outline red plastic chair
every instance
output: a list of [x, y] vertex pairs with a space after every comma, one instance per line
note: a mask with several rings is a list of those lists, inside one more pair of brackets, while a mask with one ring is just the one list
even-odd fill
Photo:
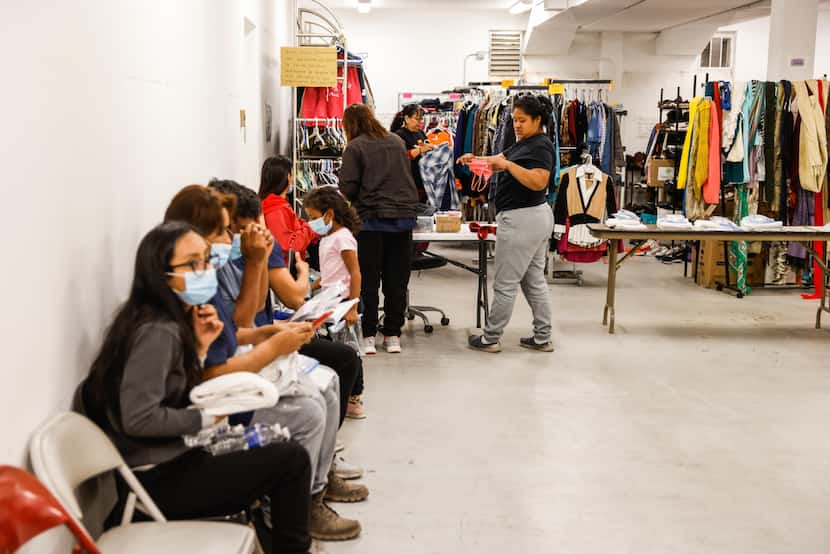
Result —
[[72, 550], [73, 554], [101, 554], [90, 536], [66, 511], [63, 507], [37, 478], [22, 469], [10, 466], [0, 466], [0, 554], [14, 553], [24, 544], [36, 536], [57, 526], [65, 525], [79, 542]]

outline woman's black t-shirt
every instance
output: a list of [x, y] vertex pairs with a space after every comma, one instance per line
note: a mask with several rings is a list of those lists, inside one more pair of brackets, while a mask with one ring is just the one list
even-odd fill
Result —
[[[404, 127], [403, 127], [394, 132], [402, 138], [406, 146], [407, 152], [417, 147], [419, 141], [427, 142], [427, 138], [424, 132], [420, 130], [414, 132], [410, 131]], [[414, 181], [419, 192], [419, 198], [424, 191], [424, 187], [420, 171], [419, 162], [420, 157], [411, 160], [411, 169]]]
[[[526, 169], [535, 169], [539, 168], [552, 171], [554, 166], [555, 147], [552, 142], [543, 132], [516, 143], [503, 152], [507, 159]], [[495, 198], [496, 212], [537, 206], [546, 202], [547, 190], [534, 191], [524, 186], [506, 170], [500, 174]]]

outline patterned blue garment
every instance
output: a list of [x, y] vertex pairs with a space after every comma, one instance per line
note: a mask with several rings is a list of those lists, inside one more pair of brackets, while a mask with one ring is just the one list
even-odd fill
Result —
[[[435, 209], [450, 209], [454, 210], [460, 208], [460, 200], [455, 185], [453, 154], [452, 148], [447, 144], [443, 144], [430, 151], [423, 154], [420, 159], [419, 164], [421, 174], [428, 201]], [[448, 206], [445, 199], [448, 195]]]

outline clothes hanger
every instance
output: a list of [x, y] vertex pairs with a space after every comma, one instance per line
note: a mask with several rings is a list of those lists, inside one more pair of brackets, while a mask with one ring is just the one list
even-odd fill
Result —
[[587, 176], [589, 178], [593, 178], [594, 180], [598, 180], [598, 177], [601, 172], [597, 167], [593, 165], [592, 155], [587, 151], [583, 153], [582, 157], [584, 161], [577, 170], [577, 177]]

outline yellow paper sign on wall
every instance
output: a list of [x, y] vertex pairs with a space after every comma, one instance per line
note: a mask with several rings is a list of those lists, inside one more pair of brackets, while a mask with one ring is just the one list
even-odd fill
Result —
[[281, 47], [281, 86], [304, 87], [333, 87], [337, 85], [337, 48], [323, 47]]
[[515, 81], [513, 80], [502, 80], [501, 85], [501, 86], [505, 88], [514, 86], [515, 85]]
[[548, 91], [550, 95], [560, 94], [564, 94], [565, 90], [564, 84], [559, 83], [549, 84]]

